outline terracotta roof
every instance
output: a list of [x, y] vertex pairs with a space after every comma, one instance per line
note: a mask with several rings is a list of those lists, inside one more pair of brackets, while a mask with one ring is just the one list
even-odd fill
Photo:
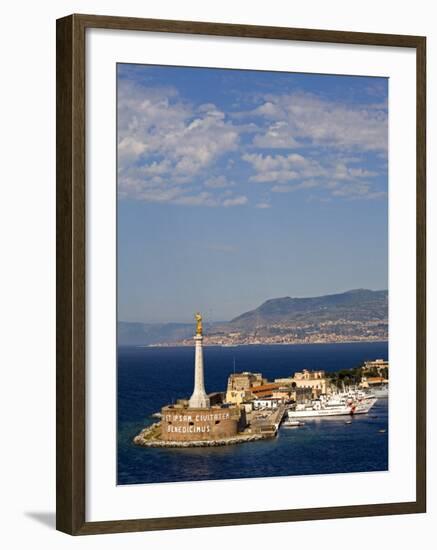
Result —
[[385, 379], [382, 377], [369, 377], [365, 380], [369, 383], [379, 383], [384, 381]]
[[278, 388], [281, 387], [281, 384], [271, 383], [270, 384], [266, 384], [257, 386], [251, 388], [250, 391], [255, 394], [273, 390]]

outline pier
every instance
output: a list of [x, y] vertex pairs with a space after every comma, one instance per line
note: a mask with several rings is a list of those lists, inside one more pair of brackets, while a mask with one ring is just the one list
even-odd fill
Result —
[[272, 411], [267, 411], [263, 409], [253, 411], [250, 418], [248, 431], [252, 433], [262, 433], [266, 434], [269, 433], [274, 437], [277, 433], [279, 427], [282, 422], [287, 410], [286, 404], [282, 404]]

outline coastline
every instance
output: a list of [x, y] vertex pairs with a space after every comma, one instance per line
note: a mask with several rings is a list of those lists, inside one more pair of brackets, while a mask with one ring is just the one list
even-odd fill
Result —
[[[230, 345], [212, 344], [204, 343], [202, 347], [221, 348], [233, 348], [247, 346], [288, 346], [311, 345], [332, 345], [376, 343], [388, 343], [390, 339], [379, 339], [353, 340], [349, 340], [334, 342], [327, 342], [323, 341], [317, 342], [303, 342], [250, 342]], [[158, 344], [136, 345], [128, 345], [120, 344], [120, 347], [154, 348], [182, 348], [191, 347], [193, 344], [179, 342], [181, 343]]]

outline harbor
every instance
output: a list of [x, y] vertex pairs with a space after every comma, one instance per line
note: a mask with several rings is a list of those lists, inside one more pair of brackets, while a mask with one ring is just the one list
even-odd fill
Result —
[[388, 362], [382, 358], [368, 361], [358, 368], [329, 375], [323, 370], [312, 370], [304, 369], [288, 376], [269, 380], [259, 372], [233, 372], [228, 376], [226, 391], [206, 392], [204, 378], [202, 316], [196, 313], [196, 323], [194, 363], [194, 387], [191, 397], [179, 398], [173, 403], [163, 405], [161, 411], [152, 415], [160, 420], [144, 427], [133, 438], [134, 444], [142, 447], [161, 448], [214, 447], [254, 442], [277, 437], [281, 424], [285, 421], [287, 427], [304, 425], [301, 419], [333, 417], [349, 417], [368, 414], [379, 399], [374, 392], [388, 393]]
[[[304, 427], [287, 428], [285, 418], [276, 436], [242, 444], [217, 446], [172, 448], [168, 447], [142, 447], [132, 441], [144, 429], [160, 420], [153, 415], [165, 404], [172, 404], [191, 395], [193, 387], [193, 350], [187, 347], [161, 348], [130, 347], [120, 348], [118, 352], [118, 376], [119, 398], [118, 403], [117, 484], [123, 484], [253, 478], [272, 476], [285, 476], [373, 471], [384, 471], [388, 469], [388, 399], [380, 398], [369, 413], [364, 415], [303, 419]], [[205, 348], [205, 387], [209, 390], [226, 390], [229, 377], [234, 372], [262, 372], [266, 379], [286, 378], [294, 371], [323, 369], [329, 377], [341, 370], [348, 371], [373, 358], [388, 358], [387, 342], [345, 344], [313, 344], [281, 346], [239, 346], [235, 348], [211, 347]]]

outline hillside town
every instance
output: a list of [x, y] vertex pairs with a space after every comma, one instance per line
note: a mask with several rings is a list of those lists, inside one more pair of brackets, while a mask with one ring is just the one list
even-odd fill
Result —
[[[205, 336], [204, 346], [222, 346], [227, 347], [241, 345], [304, 344], [340, 343], [355, 342], [385, 341], [388, 339], [388, 322], [383, 320], [355, 321], [341, 319], [336, 321], [328, 321], [320, 323], [295, 324], [285, 323], [276, 323], [266, 327], [261, 326], [252, 331], [237, 330], [231, 331], [213, 331]], [[179, 340], [150, 344], [151, 347], [192, 346], [191, 338]]]

